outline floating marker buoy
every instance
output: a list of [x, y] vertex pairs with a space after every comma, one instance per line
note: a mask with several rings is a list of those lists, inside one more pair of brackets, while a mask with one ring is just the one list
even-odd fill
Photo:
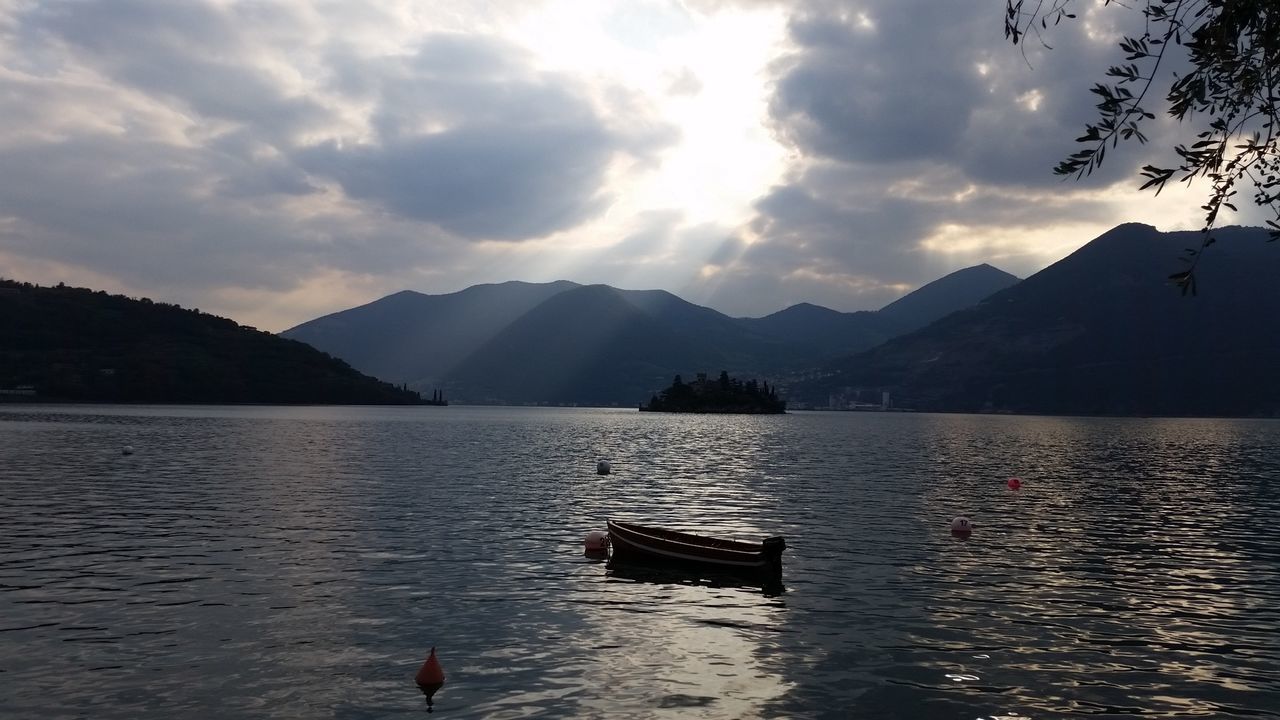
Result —
[[122, 448], [122, 455], [131, 455], [135, 452], [132, 446], [127, 445]]
[[444, 685], [444, 674], [435, 653], [435, 647], [432, 647], [428, 657], [415, 676], [415, 681], [426, 698], [428, 712], [432, 712], [433, 696]]
[[953, 521], [951, 525], [951, 533], [957, 537], [966, 538], [972, 533], [972, 524], [968, 518], [963, 516], [958, 516]]
[[610, 464], [606, 461], [600, 460], [597, 464], [597, 475], [607, 475], [611, 473], [611, 468]]
[[598, 530], [594, 530], [587, 533], [584, 542], [585, 553], [589, 556], [597, 555], [607, 553], [609, 546], [609, 537], [607, 532]]
[[1007, 484], [1008, 488], [1012, 490], [1016, 490], [1020, 489], [1021, 485], [1021, 480], [1016, 477], [1012, 477], [1008, 479]]

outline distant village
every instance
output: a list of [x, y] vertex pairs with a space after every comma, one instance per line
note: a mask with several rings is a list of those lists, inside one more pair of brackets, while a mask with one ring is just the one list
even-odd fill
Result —
[[792, 408], [802, 410], [862, 411], [885, 412], [913, 412], [914, 409], [895, 407], [890, 391], [874, 388], [842, 387], [828, 394], [826, 406], [806, 403], [794, 403]]

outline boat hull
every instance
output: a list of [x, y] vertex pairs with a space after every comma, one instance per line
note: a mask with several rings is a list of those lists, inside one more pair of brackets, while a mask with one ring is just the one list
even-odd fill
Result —
[[786, 546], [782, 538], [771, 538], [761, 543], [750, 543], [708, 537], [621, 521], [607, 520], [613, 560], [623, 563], [702, 569], [718, 573], [760, 578], [767, 581], [781, 579], [781, 552]]

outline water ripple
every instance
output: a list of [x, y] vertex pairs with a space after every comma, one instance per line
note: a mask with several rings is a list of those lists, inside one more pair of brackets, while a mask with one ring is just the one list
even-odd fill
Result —
[[[453, 717], [941, 717], [1022, 720], [1080, 715], [1183, 717], [1280, 717], [1280, 540], [1271, 527], [1280, 507], [1280, 434], [1274, 421], [1125, 420], [799, 413], [781, 417], [669, 416], [598, 410], [450, 408], [157, 408], [5, 406], [0, 418], [0, 717], [47, 717], [417, 718], [424, 702], [409, 680], [429, 647], [439, 647], [449, 682], [434, 700]], [[626, 577], [582, 557], [581, 537], [614, 515], [735, 536], [786, 535], [786, 594], [772, 598], [753, 588], [662, 576]], [[975, 522], [967, 542], [949, 536], [950, 519], [963, 513]], [[594, 474], [597, 459], [610, 460], [613, 475]], [[1004, 486], [1013, 474], [1025, 481], [1019, 492]]]

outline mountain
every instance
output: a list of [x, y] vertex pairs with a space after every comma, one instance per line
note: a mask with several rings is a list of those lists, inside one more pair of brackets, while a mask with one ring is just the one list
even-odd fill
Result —
[[345, 363], [304, 344], [242, 326], [232, 321], [176, 306], [66, 286], [48, 287], [0, 279], [0, 389], [8, 399], [68, 401], [308, 404], [407, 404], [419, 401], [416, 393], [405, 391], [357, 372]]
[[885, 320], [877, 312], [867, 311], [846, 313], [807, 303], [801, 303], [761, 318], [739, 318], [739, 323], [759, 334], [786, 344], [795, 354], [815, 366], [825, 360], [851, 354], [879, 344], [898, 333], [897, 324]]
[[982, 264], [954, 272], [926, 285], [879, 310], [877, 317], [894, 328], [893, 334], [901, 334], [926, 326], [959, 309], [967, 308], [996, 293], [1019, 282], [1017, 277], [986, 264]]
[[697, 343], [715, 347], [724, 353], [729, 363], [737, 367], [749, 365], [770, 364], [765, 358], [788, 355], [790, 349], [777, 338], [757, 332], [740, 321], [712, 309], [688, 302], [667, 291], [657, 290], [619, 290], [622, 298], [654, 320]]
[[343, 359], [361, 371], [388, 381], [429, 388], [437, 385], [466, 358], [513, 321], [550, 297], [580, 285], [566, 281], [538, 284], [512, 281], [499, 284], [479, 285], [446, 295], [430, 295], [409, 291], [402, 291], [362, 306], [331, 314], [302, 324], [280, 333], [284, 337], [303, 342]]
[[940, 296], [920, 303], [915, 313], [888, 320], [872, 312], [842, 313], [804, 303], [763, 318], [734, 318], [660, 290], [621, 290], [602, 285], [582, 286], [566, 281], [543, 284], [513, 282], [475, 286], [455, 294], [434, 296], [404, 291], [358, 308], [335, 313], [285, 331], [282, 335], [309, 343], [385, 380], [417, 388], [446, 387], [449, 397], [460, 402], [636, 404], [670, 383], [674, 375], [725, 370], [744, 377], [777, 380], [819, 368], [826, 362], [872, 347], [921, 319], [932, 308], [941, 315], [958, 308], [945, 306], [946, 298], [962, 297], [966, 287], [991, 283], [990, 273], [961, 277], [939, 291], [931, 285], [916, 292]]
[[450, 395], [466, 401], [515, 403], [544, 402], [555, 404], [632, 405], [669, 382], [672, 375], [694, 368], [720, 367], [728, 363], [728, 355], [719, 347], [724, 338], [703, 339], [633, 304], [624, 292], [601, 284], [576, 288], [554, 296], [514, 322], [470, 356], [448, 381]]
[[1273, 290], [1280, 273], [1280, 247], [1268, 243], [1265, 229], [1227, 228], [1216, 232], [1217, 242], [1206, 251], [1197, 270], [1199, 295], [1185, 297], [1167, 279], [1186, 247], [1199, 247], [1199, 232], [1161, 233], [1148, 225], [1128, 224], [1113, 229], [1052, 266], [970, 308], [839, 363], [827, 378], [793, 388], [795, 398], [825, 405], [828, 395], [889, 391], [898, 406], [926, 410], [987, 411], [1058, 414], [1169, 415], [1280, 415], [1280, 333], [1274, 320], [1280, 313], [1280, 295]]
[[985, 298], [1018, 282], [1018, 277], [984, 264], [957, 271], [925, 285], [877, 311], [840, 312], [808, 303], [801, 303], [759, 319], [743, 318], [738, 321], [758, 333], [785, 343], [796, 353], [814, 363], [852, 354], [878, 345], [891, 338], [925, 326], [953, 312], [973, 305]]

